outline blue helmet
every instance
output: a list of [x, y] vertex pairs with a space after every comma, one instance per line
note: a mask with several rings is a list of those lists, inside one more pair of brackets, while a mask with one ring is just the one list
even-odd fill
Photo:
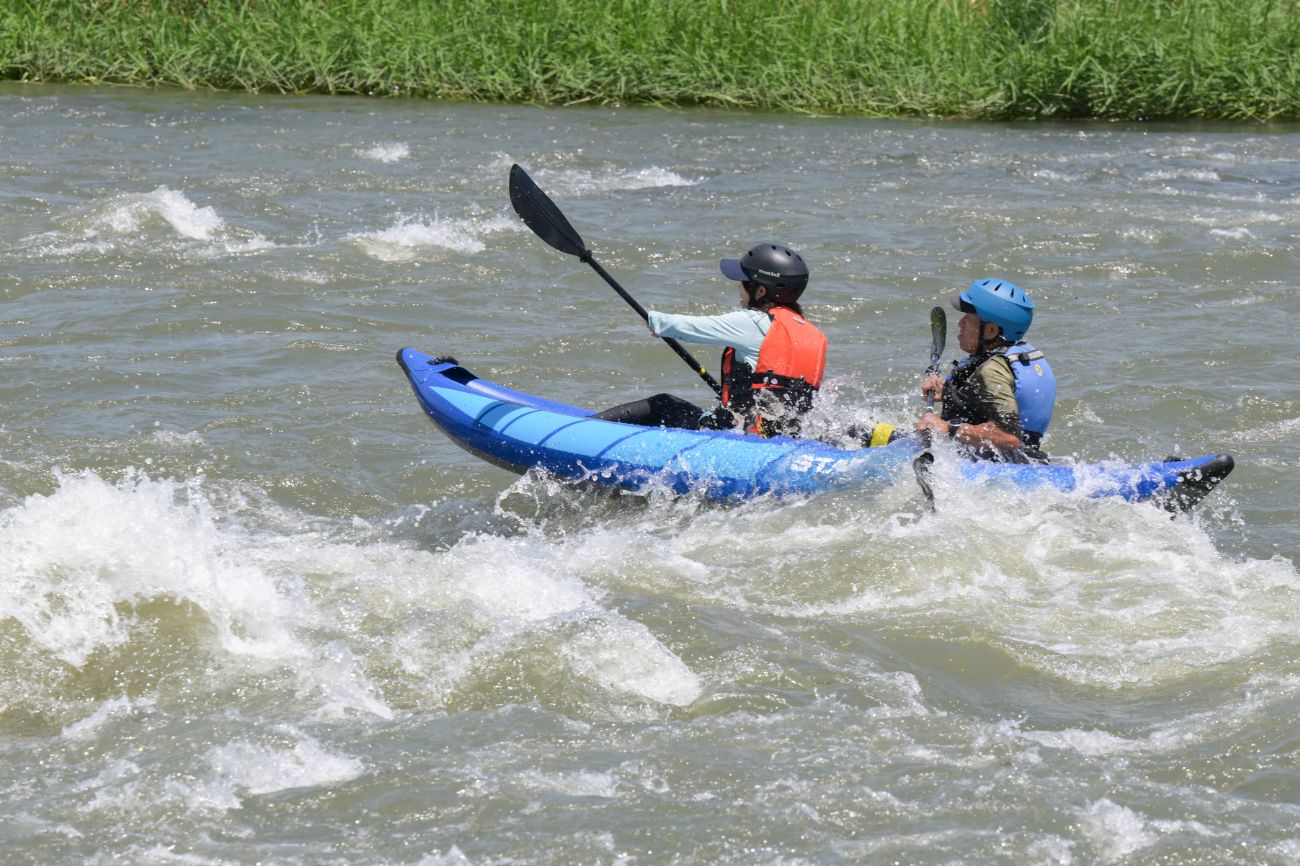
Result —
[[1000, 326], [1004, 338], [1012, 342], [1022, 339], [1030, 327], [1033, 318], [1034, 302], [1024, 290], [1007, 280], [996, 278], [988, 278], [974, 282], [964, 291], [952, 299], [952, 305], [959, 311], [976, 314], [982, 322], [989, 322]]

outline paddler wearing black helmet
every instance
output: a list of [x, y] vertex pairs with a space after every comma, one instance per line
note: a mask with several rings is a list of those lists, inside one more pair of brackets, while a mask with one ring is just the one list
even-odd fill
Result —
[[722, 390], [720, 405], [709, 411], [667, 393], [610, 408], [595, 417], [648, 426], [665, 426], [688, 429], [739, 429], [759, 435], [799, 435], [799, 419], [810, 409], [824, 373], [827, 344], [825, 336], [803, 316], [799, 301], [809, 281], [809, 269], [801, 255], [782, 243], [756, 243], [739, 258], [722, 258], [719, 265], [723, 275], [737, 283], [741, 310], [710, 316], [686, 316], [649, 311], [647, 324], [653, 336], [723, 348], [720, 379]]

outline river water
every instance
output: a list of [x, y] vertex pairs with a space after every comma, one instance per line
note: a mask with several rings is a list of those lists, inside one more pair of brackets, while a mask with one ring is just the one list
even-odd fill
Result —
[[[885, 864], [1300, 863], [1299, 379], [1296, 375], [1300, 264], [1300, 127], [1082, 124], [1003, 125], [785, 117], [706, 111], [515, 107], [3, 84], [0, 88], [0, 837], [6, 862], [52, 864]], [[1231, 451], [1239, 468], [1189, 520], [1147, 506], [965, 486], [937, 474], [938, 512], [927, 515], [914, 485], [737, 505], [605, 495], [502, 472], [457, 449], [424, 419], [392, 355], [403, 345], [456, 356], [479, 375], [546, 397], [601, 407], [666, 389], [704, 403], [709, 393], [589, 268], [544, 246], [513, 216], [505, 189], [510, 163], [525, 164], [626, 288], [648, 308], [708, 314], [735, 304], [716, 260], [767, 238], [801, 249], [814, 271], [805, 306], [833, 343], [821, 415], [831, 422], [914, 419], [929, 344], [928, 309], [975, 277], [1009, 276], [1039, 302], [1032, 338], [1049, 352], [1062, 387], [1049, 448], [1059, 459], [1129, 460]]]

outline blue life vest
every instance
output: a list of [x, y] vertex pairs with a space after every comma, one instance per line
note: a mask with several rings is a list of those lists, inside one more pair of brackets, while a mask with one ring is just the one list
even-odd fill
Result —
[[[955, 364], [954, 374], [978, 359], [982, 361], [997, 355], [1005, 356], [1014, 376], [1016, 397], [1021, 427], [1027, 434], [1032, 434], [1031, 443], [1035, 445], [1047, 431], [1053, 412], [1056, 395], [1056, 380], [1052, 369], [1042, 352], [1030, 344], [1022, 341], [995, 352], [991, 355], [971, 356]], [[953, 376], [949, 375], [948, 382], [952, 382]]]
[[1052, 417], [1057, 389], [1054, 373], [1043, 353], [1027, 342], [1022, 341], [1006, 348], [1003, 352], [1009, 363], [1015, 379], [1015, 393], [1020, 414], [1021, 425], [1024, 430], [1041, 436], [1046, 433]]

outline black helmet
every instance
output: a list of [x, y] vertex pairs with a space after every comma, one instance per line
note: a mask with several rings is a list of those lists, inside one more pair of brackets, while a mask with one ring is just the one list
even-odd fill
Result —
[[769, 299], [778, 303], [795, 303], [808, 285], [809, 273], [808, 267], [800, 255], [788, 247], [774, 243], [763, 243], [753, 247], [738, 260], [724, 258], [719, 263], [724, 275], [733, 280], [754, 283], [767, 287]]

